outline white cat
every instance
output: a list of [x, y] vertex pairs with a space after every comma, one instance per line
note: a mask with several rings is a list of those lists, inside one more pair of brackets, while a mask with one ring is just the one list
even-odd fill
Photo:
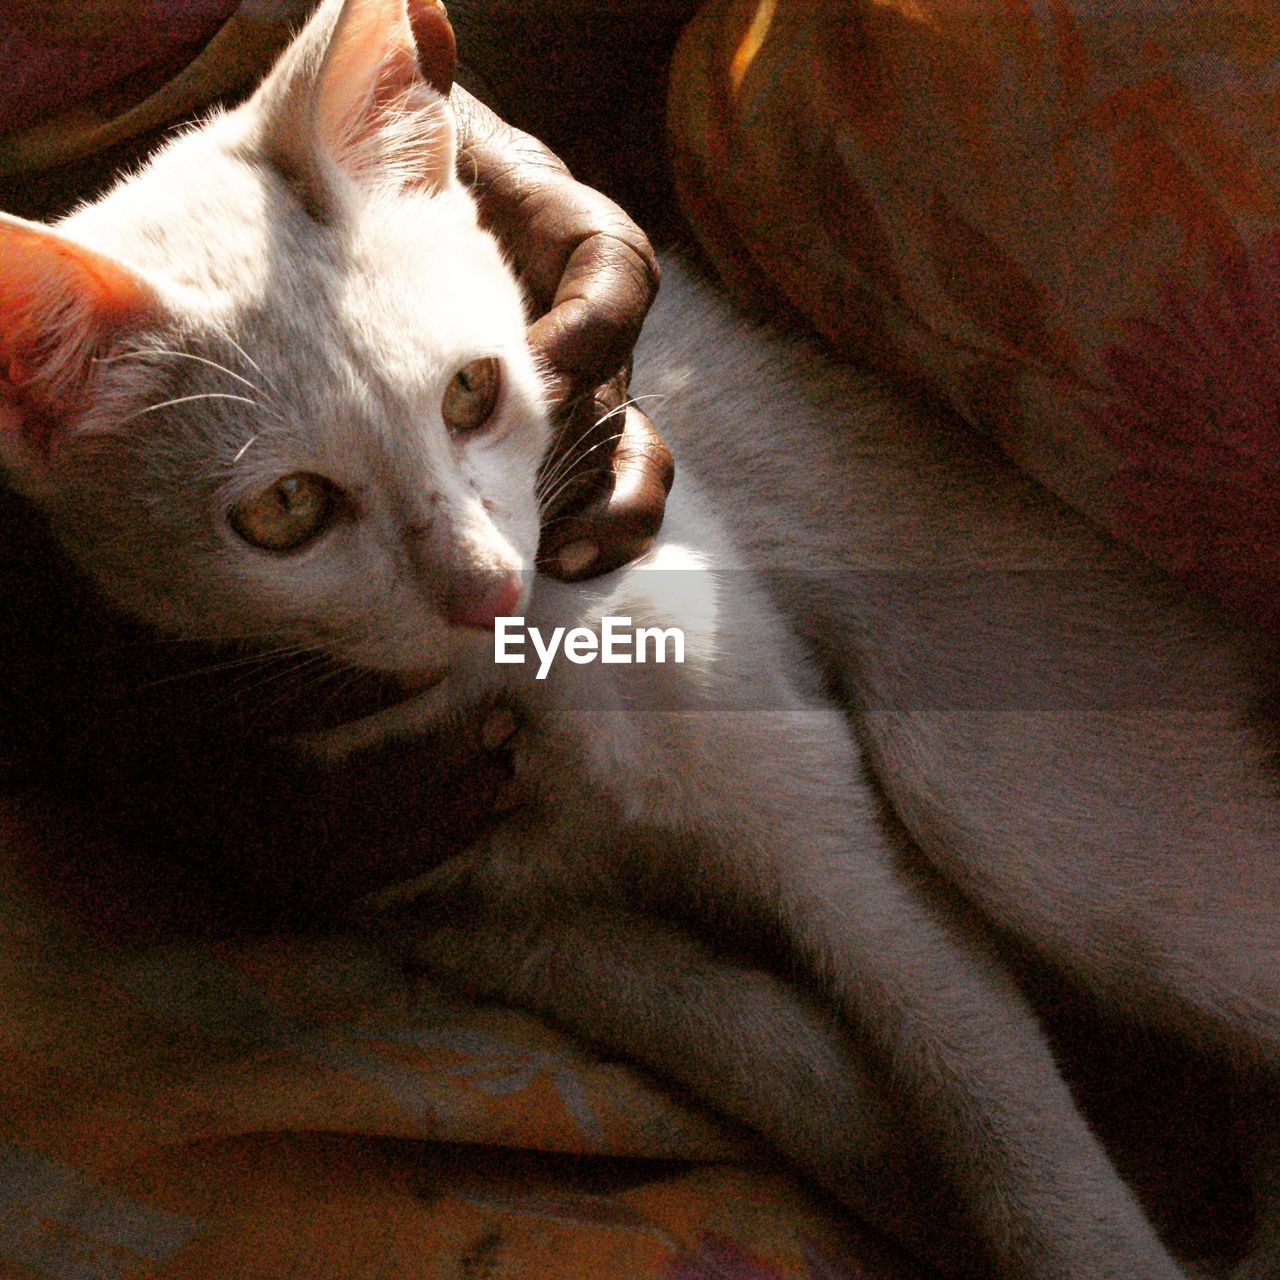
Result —
[[[402, 0], [328, 0], [250, 103], [171, 142], [145, 169], [52, 229], [5, 217], [0, 224], [0, 454], [11, 483], [37, 504], [60, 542], [119, 607], [168, 634], [291, 644], [399, 678], [406, 700], [306, 743], [331, 757], [417, 730], [498, 689], [522, 718], [517, 767], [527, 802], [487, 841], [391, 896], [413, 900], [406, 933], [421, 964], [471, 991], [529, 1006], [656, 1071], [756, 1130], [857, 1209], [946, 1266], [1038, 1280], [1172, 1280], [1182, 1274], [1080, 1114], [1040, 1029], [987, 930], [1009, 937], [1126, 1018], [1171, 1029], [1273, 1090], [1280, 1058], [1280, 807], [1253, 722], [1275, 656], [1100, 537], [1003, 462], [864, 375], [746, 326], [673, 262], [636, 359], [636, 392], [656, 395], [681, 468], [661, 538], [644, 560], [603, 579], [571, 586], [531, 577], [538, 527], [537, 468], [550, 435], [518, 290], [458, 181], [448, 102], [416, 70], [452, 50], [442, 13], [415, 0], [415, 39]], [[520, 614], [545, 634], [620, 618], [684, 631], [685, 661], [641, 664], [495, 664], [493, 623]], [[1280, 1275], [1265, 1224], [1243, 1276]]]

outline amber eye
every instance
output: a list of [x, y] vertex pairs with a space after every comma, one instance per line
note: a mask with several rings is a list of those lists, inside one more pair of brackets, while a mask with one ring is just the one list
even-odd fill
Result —
[[487, 357], [472, 361], [458, 370], [454, 375], [445, 391], [442, 404], [442, 413], [446, 425], [455, 432], [469, 432], [478, 429], [490, 418], [496, 406], [500, 383], [500, 366], [496, 359]]
[[237, 503], [230, 513], [230, 524], [239, 536], [252, 545], [271, 551], [287, 551], [299, 548], [318, 536], [332, 521], [336, 504], [336, 492], [332, 484], [320, 476], [308, 473], [295, 473], [282, 478], [257, 495]]

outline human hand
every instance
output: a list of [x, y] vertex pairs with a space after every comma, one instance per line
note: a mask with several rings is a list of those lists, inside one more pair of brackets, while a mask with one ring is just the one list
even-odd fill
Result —
[[648, 239], [623, 210], [602, 194], [577, 182], [559, 159], [541, 143], [504, 122], [457, 85], [451, 97], [459, 127], [459, 171], [477, 199], [482, 220], [502, 244], [538, 312], [529, 330], [530, 347], [548, 369], [550, 402], [557, 434], [541, 475], [543, 522], [538, 568], [566, 580], [591, 577], [617, 567], [644, 553], [661, 524], [673, 473], [672, 457], [650, 420], [627, 396], [631, 352], [658, 285], [659, 269]]

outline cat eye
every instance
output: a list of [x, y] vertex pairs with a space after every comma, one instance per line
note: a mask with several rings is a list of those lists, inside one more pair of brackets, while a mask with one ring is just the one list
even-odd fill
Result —
[[445, 391], [442, 404], [442, 412], [445, 423], [452, 431], [465, 433], [476, 430], [488, 420], [496, 407], [500, 383], [500, 367], [498, 361], [490, 356], [469, 362], [456, 372]]
[[300, 472], [285, 476], [257, 495], [239, 502], [232, 508], [229, 518], [231, 526], [239, 536], [252, 545], [267, 550], [281, 552], [298, 549], [318, 536], [331, 522], [336, 509], [336, 490], [330, 482], [317, 475]]

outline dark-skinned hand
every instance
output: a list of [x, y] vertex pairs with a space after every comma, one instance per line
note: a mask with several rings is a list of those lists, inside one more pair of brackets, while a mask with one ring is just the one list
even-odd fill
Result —
[[647, 416], [626, 397], [632, 349], [658, 286], [659, 271], [649, 240], [623, 210], [602, 194], [576, 181], [563, 163], [539, 141], [506, 124], [458, 85], [451, 96], [459, 126], [459, 173], [478, 201], [482, 221], [505, 248], [536, 313], [528, 333], [531, 348], [545, 365], [557, 437], [543, 469], [544, 509], [538, 568], [566, 580], [590, 577], [613, 569], [644, 553], [660, 527], [673, 473], [671, 456]]

